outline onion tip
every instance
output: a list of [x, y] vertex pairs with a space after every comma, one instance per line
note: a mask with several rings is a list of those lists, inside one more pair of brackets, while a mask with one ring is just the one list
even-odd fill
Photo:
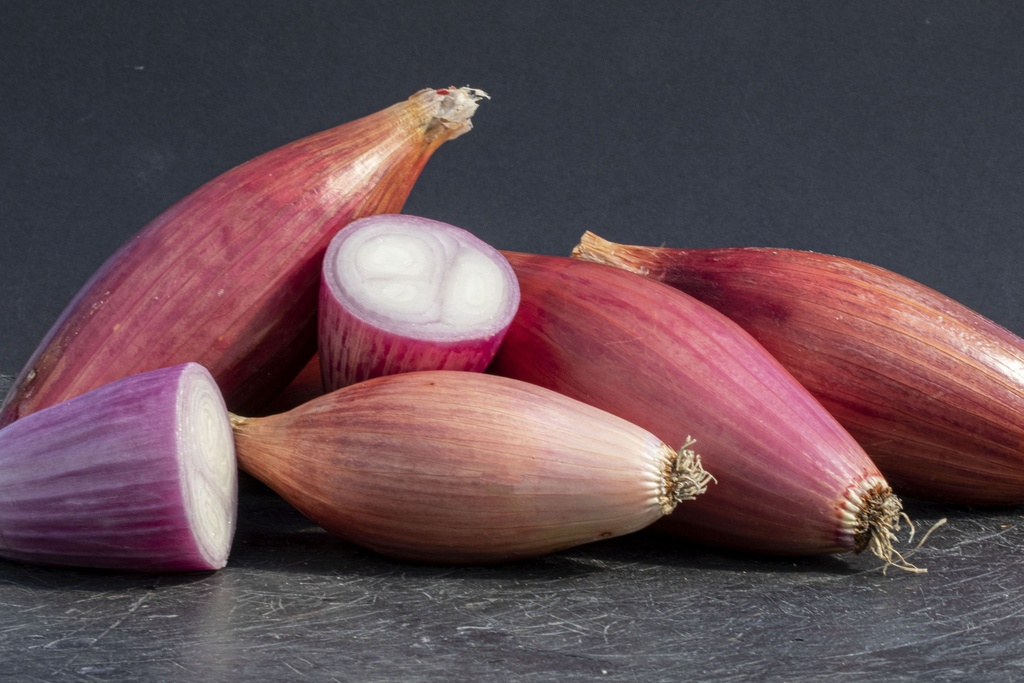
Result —
[[491, 99], [485, 91], [467, 86], [463, 87], [451, 87], [439, 89], [434, 92], [441, 98], [438, 103], [436, 112], [426, 128], [426, 137], [428, 141], [443, 133], [449, 141], [473, 129], [471, 119], [478, 107], [478, 102], [482, 99]]

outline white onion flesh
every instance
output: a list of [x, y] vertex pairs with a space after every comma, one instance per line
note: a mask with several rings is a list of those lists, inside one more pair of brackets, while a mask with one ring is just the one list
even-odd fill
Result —
[[506, 308], [511, 282], [491, 253], [484, 252], [476, 239], [434, 222], [402, 216], [389, 216], [358, 224], [343, 233], [325, 266], [330, 268], [347, 305], [367, 319], [395, 332], [402, 332], [410, 325], [414, 325], [421, 338], [445, 340], [476, 337], [499, 324], [499, 318]]
[[388, 214], [356, 220], [332, 240], [325, 256], [322, 278], [319, 318], [320, 359], [325, 389], [331, 390], [377, 376], [402, 372], [440, 369], [482, 371], [489, 364], [518, 308], [519, 294], [518, 281], [502, 254], [467, 231], [445, 223], [409, 215]]
[[178, 394], [178, 450], [184, 506], [194, 531], [197, 550], [214, 566], [224, 566], [234, 531], [235, 510], [237, 497], [237, 468], [232, 430], [224, 400], [215, 383], [196, 365], [192, 365], [183, 377]]

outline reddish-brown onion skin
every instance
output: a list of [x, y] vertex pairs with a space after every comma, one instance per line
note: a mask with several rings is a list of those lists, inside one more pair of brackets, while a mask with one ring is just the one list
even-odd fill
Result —
[[798, 250], [758, 248], [714, 248], [690, 250], [617, 245], [608, 247], [613, 258], [688, 293], [730, 316], [763, 344], [815, 395], [865, 448], [897, 493], [938, 501], [974, 505], [1024, 504], [1024, 340], [978, 313], [927, 286], [880, 267], [852, 259]]
[[268, 485], [309, 518], [333, 534], [386, 555], [406, 560], [451, 564], [502, 562], [532, 557], [635, 531], [663, 516], [657, 493], [662, 490], [674, 453], [650, 433], [615, 416], [534, 385], [485, 374], [459, 371], [418, 371], [373, 378], [324, 395], [286, 413], [258, 418], [234, 418], [239, 466]]
[[846, 493], [868, 476], [881, 476], [859, 445], [791, 375], [743, 329], [714, 309], [667, 285], [613, 267], [561, 257], [504, 252], [520, 278], [520, 309], [489, 371], [551, 388], [617, 415], [647, 429], [675, 448], [692, 434], [706, 466], [718, 481], [704, 494], [656, 525], [693, 540], [773, 554], [810, 555], [856, 550], [851, 535], [842, 531], [839, 512]]
[[440, 91], [426, 90], [379, 112], [272, 150], [220, 175], [165, 211], [110, 257], [74, 297], [17, 378], [0, 410], [0, 425], [128, 375], [192, 360], [207, 367], [220, 385], [230, 410], [250, 412], [281, 390], [308, 360], [316, 348], [316, 312], [321, 258], [331, 237], [351, 220], [371, 214], [400, 211], [424, 165], [441, 143], [468, 128], [452, 129], [434, 119]]

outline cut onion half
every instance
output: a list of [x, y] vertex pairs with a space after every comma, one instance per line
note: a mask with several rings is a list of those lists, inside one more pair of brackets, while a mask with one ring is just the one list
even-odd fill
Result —
[[37, 564], [155, 572], [216, 570], [225, 566], [234, 535], [237, 512], [237, 465], [229, 416], [219, 388], [206, 368], [195, 363], [187, 363], [127, 377], [27, 416], [0, 430], [0, 557]]
[[421, 370], [483, 371], [492, 360], [519, 306], [519, 289], [515, 274], [502, 254], [466, 230], [442, 222], [410, 215], [388, 214], [358, 219], [331, 241], [323, 263], [319, 315], [319, 347], [324, 389], [329, 391], [374, 377]]

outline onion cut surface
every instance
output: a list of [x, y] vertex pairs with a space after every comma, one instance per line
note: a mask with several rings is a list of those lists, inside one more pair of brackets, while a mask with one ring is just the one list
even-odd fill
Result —
[[405, 560], [450, 564], [502, 562], [532, 557], [642, 529], [705, 490], [710, 478], [689, 446], [676, 452], [647, 431], [619, 418], [541, 387], [481, 373], [439, 370], [402, 373], [370, 379], [321, 396], [283, 414], [255, 418], [233, 417], [239, 464], [328, 532], [380, 553]]
[[359, 219], [332, 239], [324, 259], [319, 308], [319, 351], [324, 389], [331, 390], [373, 377], [417, 370], [450, 370], [483, 371], [494, 356], [515, 313], [519, 299], [518, 284], [510, 266], [499, 252], [462, 228], [416, 216], [387, 214]]
[[616, 266], [670, 284], [720, 310], [745, 328], [803, 383], [863, 446], [899, 494], [925, 499], [971, 505], [1006, 505], [1024, 502], [1024, 340], [974, 311], [924, 285], [877, 266], [841, 257], [796, 250], [757, 248], [680, 249], [615, 244], [587, 232], [575, 250], [574, 257]]
[[316, 316], [321, 260], [331, 237], [352, 220], [371, 214], [399, 212], [424, 166], [439, 145], [468, 131], [482, 92], [467, 88], [421, 90], [407, 100], [370, 115], [269, 151], [218, 176], [166, 210], [111, 256], [74, 297], [20, 373], [0, 409], [0, 427], [40, 409], [71, 398], [125, 376], [189, 361], [199, 362], [213, 374], [231, 410], [253, 412], [283, 389], [316, 351]]
[[702, 542], [772, 554], [805, 555], [871, 550], [890, 563], [903, 561], [893, 547], [902, 507], [867, 454], [822, 406], [749, 334], [716, 310], [671, 287], [616, 268], [563, 257], [505, 253], [520, 280], [520, 308], [490, 371], [547, 387], [617, 415], [647, 429], [673, 447], [692, 435], [700, 446], [702, 457], [718, 483], [695, 501], [657, 524], [661, 530]]
[[226, 565], [236, 525], [237, 507], [237, 470], [231, 426], [223, 399], [209, 372], [197, 364], [188, 363], [130, 376], [24, 418], [0, 430], [0, 556], [28, 563], [153, 572], [216, 570]]

